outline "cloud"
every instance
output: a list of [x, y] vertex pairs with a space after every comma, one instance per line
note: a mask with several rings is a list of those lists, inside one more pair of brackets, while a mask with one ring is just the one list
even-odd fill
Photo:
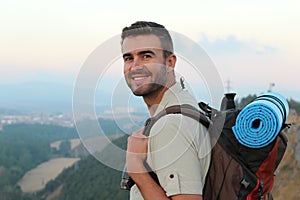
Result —
[[243, 40], [239, 40], [236, 36], [232, 35], [230, 35], [225, 38], [218, 38], [214, 40], [210, 39], [204, 34], [202, 34], [202, 36], [199, 42], [199, 43], [209, 54], [218, 55], [222, 54], [223, 55], [233, 54], [250, 53], [260, 55], [270, 54], [276, 52], [277, 50], [276, 48], [268, 45], [261, 45], [254, 41]]

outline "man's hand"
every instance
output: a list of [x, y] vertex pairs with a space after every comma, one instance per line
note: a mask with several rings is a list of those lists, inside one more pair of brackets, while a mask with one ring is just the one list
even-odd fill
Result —
[[144, 161], [145, 161], [147, 157], [148, 145], [148, 139], [147, 137], [143, 135], [144, 128], [142, 128], [132, 134], [128, 139], [126, 161], [127, 170], [130, 176], [131, 173], [141, 173], [146, 171], [145, 167], [144, 166]]

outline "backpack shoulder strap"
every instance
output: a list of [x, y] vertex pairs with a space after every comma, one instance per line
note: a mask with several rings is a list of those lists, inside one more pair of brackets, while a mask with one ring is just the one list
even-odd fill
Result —
[[210, 123], [210, 122], [204, 114], [193, 106], [186, 104], [182, 104], [184, 105], [176, 105], [168, 107], [160, 112], [155, 116], [151, 118], [147, 119], [146, 123], [145, 121], [145, 126], [144, 133], [142, 133], [146, 136], [149, 136], [151, 128], [155, 123], [157, 121], [162, 117], [168, 114], [181, 114], [189, 117], [196, 120], [197, 121], [207, 128], [209, 127]]

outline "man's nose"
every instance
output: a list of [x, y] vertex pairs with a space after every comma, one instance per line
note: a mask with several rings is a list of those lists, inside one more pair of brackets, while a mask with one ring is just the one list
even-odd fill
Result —
[[143, 64], [140, 58], [136, 57], [138, 58], [134, 58], [134, 59], [131, 66], [131, 70], [143, 69], [141, 68], [143, 68]]

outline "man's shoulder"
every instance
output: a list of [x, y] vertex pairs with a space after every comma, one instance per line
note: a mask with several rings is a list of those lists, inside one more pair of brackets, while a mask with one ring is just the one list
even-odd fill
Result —
[[171, 139], [173, 137], [181, 135], [184, 137], [193, 136], [195, 136], [195, 134], [200, 134], [200, 132], [202, 132], [206, 130], [206, 128], [200, 123], [194, 119], [190, 117], [180, 114], [168, 114], [162, 117], [154, 123], [150, 131], [150, 136], [156, 136], [160, 138], [167, 138]]
[[189, 91], [181, 88], [181, 86], [177, 83], [170, 88], [165, 93], [162, 100], [159, 105], [162, 107], [160, 108], [165, 108], [170, 106], [177, 105], [188, 104], [193, 106], [196, 108], [198, 107], [197, 104], [196, 98], [191, 95]]

